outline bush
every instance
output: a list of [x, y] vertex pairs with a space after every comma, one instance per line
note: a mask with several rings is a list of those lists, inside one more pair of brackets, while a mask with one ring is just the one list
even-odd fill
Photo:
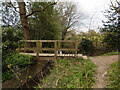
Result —
[[5, 61], [3, 61], [3, 67], [6, 67], [2, 69], [4, 69], [8, 67], [6, 66], [10, 64], [14, 67], [13, 68], [17, 67], [21, 68], [19, 67], [23, 67], [27, 65], [33, 64], [34, 57], [32, 56], [23, 55], [16, 53], [10, 53], [7, 57]]
[[117, 51], [118, 49], [119, 44], [118, 43], [120, 40], [118, 37], [117, 33], [111, 32], [106, 32], [108, 33], [104, 33], [103, 41], [102, 41], [105, 45], [106, 43], [106, 48], [107, 48], [112, 51]]
[[22, 69], [20, 68], [25, 67], [29, 65], [34, 64], [34, 57], [32, 56], [23, 55], [16, 53], [11, 53], [9, 54], [8, 54], [6, 59], [2, 62], [2, 70], [3, 76], [2, 74], [3, 79], [2, 77], [3, 80], [1, 81], [4, 81], [13, 77], [13, 73], [9, 70], [8, 65], [11, 65], [11, 68], [16, 71], [17, 70]]
[[91, 40], [90, 42], [90, 40], [86, 38], [82, 38], [82, 42], [80, 43], [78, 47], [80, 50], [77, 52], [87, 55], [91, 55], [95, 50], [95, 48], [92, 42]]

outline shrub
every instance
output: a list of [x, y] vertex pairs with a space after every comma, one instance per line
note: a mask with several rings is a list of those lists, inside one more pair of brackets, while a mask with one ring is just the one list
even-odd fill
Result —
[[80, 43], [78, 47], [79, 49], [79, 53], [85, 54], [86, 55], [90, 55], [94, 52], [95, 48], [92, 42], [91, 40], [90, 42], [90, 40], [86, 38], [82, 38], [82, 42]]
[[12, 68], [18, 67], [22, 67], [28, 65], [33, 64], [33, 61], [34, 57], [32, 56], [23, 55], [16, 53], [11, 53], [7, 56], [6, 60], [3, 61], [3, 67], [6, 67], [2, 69], [4, 69], [8, 67], [6, 66], [10, 64], [14, 67]]
[[2, 77], [3, 80], [1, 81], [4, 81], [13, 77], [13, 73], [9, 70], [8, 65], [13, 65], [10, 67], [14, 70], [18, 70], [22, 68], [23, 67], [25, 67], [31, 64], [34, 64], [34, 57], [32, 56], [23, 55], [16, 53], [11, 53], [9, 54], [8, 54], [6, 59], [2, 62], [2, 70], [3, 76], [2, 74], [3, 79]]

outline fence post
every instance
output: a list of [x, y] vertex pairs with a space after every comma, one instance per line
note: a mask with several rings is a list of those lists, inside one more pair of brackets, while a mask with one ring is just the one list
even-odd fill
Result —
[[38, 61], [39, 57], [39, 51], [40, 47], [39, 49], [40, 43], [38, 40], [36, 43], [36, 56]]
[[78, 43], [79, 42], [75, 41], [75, 58], [77, 58], [77, 55]]
[[28, 51], [27, 50], [26, 47], [27, 49], [27, 41], [25, 41], [24, 52]]
[[40, 53], [42, 53], [42, 42], [40, 42]]
[[55, 39], [54, 44], [54, 50], [55, 48], [54, 53], [54, 58], [56, 61], [57, 57], [57, 41]]

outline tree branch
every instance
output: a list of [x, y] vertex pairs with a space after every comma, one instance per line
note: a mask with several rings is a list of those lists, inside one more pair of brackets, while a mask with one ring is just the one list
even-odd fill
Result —
[[53, 2], [55, 3], [52, 3], [40, 10], [35, 10], [30, 13], [31, 14], [26, 15], [26, 17], [28, 17], [34, 14], [35, 13], [44, 11], [49, 7], [56, 4], [58, 2]]
[[120, 5], [120, 3], [116, 0], [117, 4]]
[[8, 2], [9, 6], [12, 6], [15, 10], [16, 12], [21, 13], [15, 9], [19, 8], [17, 7], [16, 7], [11, 3], [13, 2]]
[[113, 4], [111, 0], [110, 0], [111, 2], [112, 7], [118, 12], [119, 15], [120, 13], [120, 12]]

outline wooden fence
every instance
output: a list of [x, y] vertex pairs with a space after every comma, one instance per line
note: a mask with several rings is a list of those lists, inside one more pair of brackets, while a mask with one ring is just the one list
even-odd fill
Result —
[[[74, 51], [74, 53], [75, 51], [74, 56], [77, 57], [78, 45], [81, 41], [79, 40], [20, 40], [19, 43], [24, 42], [25, 43], [23, 48], [19, 47], [19, 51], [20, 53], [22, 49], [24, 52], [27, 52], [28, 50], [35, 51], [37, 59], [38, 57], [39, 59], [39, 55], [43, 50], [50, 51], [54, 51], [54, 59], [57, 59], [57, 51]], [[74, 46], [72, 47], [74, 48], [65, 48], [61, 47], [61, 44], [67, 43], [65, 42], [69, 43], [73, 43], [76, 45]], [[43, 43], [54, 43], [54, 48], [43, 48]], [[34, 47], [27, 47], [27, 43], [36, 43], [36, 46]]]

